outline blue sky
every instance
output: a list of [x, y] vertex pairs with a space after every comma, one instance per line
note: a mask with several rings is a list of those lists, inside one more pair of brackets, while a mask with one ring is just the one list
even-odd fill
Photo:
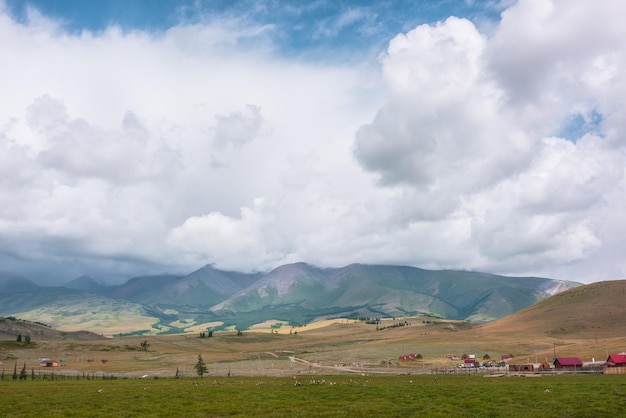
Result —
[[626, 70], [625, 25], [626, 3], [608, 0], [366, 1], [31, 1], [0, 0], [0, 180], [0, 270], [44, 282], [70, 280], [86, 273], [104, 281], [120, 281], [137, 274], [188, 273], [206, 264], [229, 270], [266, 271], [291, 261], [333, 267], [355, 263], [401, 264], [434, 269], [462, 269], [514, 275], [533, 275], [586, 282], [625, 278], [626, 207]]
[[249, 1], [139, 0], [130, 1], [114, 0], [92, 2], [76, 0], [7, 0], [7, 4], [13, 17], [20, 22], [26, 22], [28, 8], [35, 8], [45, 15], [60, 21], [65, 29], [72, 32], [88, 31], [99, 32], [112, 25], [128, 30], [164, 31], [179, 24], [200, 24], [219, 19], [236, 19], [270, 27], [272, 39], [282, 54], [298, 54], [307, 53], [319, 58], [327, 53], [338, 58], [351, 53], [383, 49], [386, 43], [399, 32], [407, 31], [420, 24], [436, 22], [453, 15], [465, 17], [479, 23], [498, 20], [501, 8], [492, 1], [445, 0], [441, 1], [424, 0], [384, 1]]

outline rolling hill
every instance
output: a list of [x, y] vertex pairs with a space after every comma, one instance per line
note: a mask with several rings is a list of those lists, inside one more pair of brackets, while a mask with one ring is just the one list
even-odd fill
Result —
[[0, 340], [16, 341], [18, 335], [24, 336], [28, 335], [39, 340], [62, 340], [67, 339], [71, 340], [86, 341], [101, 340], [106, 338], [98, 334], [86, 331], [79, 331], [69, 332], [56, 330], [48, 326], [38, 323], [31, 322], [26, 320], [22, 320], [11, 317], [0, 317]]
[[599, 282], [577, 287], [552, 296], [499, 320], [481, 326], [480, 329], [486, 334], [501, 334], [538, 335], [554, 337], [566, 336], [571, 337], [603, 338], [626, 335], [626, 324], [623, 320], [626, 316], [626, 280]]
[[63, 287], [57, 287], [39, 286], [24, 278], [2, 275], [0, 279], [0, 316], [12, 316], [29, 321], [43, 323], [54, 328], [59, 328], [66, 332], [87, 330], [108, 335], [127, 332], [131, 329], [140, 330], [150, 330], [154, 324], [158, 323], [160, 319], [150, 313], [150, 309], [145, 306], [122, 299], [115, 299], [80, 290]]

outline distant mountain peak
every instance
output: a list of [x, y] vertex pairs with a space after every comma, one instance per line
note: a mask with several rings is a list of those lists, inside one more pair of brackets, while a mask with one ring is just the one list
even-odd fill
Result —
[[83, 275], [76, 278], [65, 284], [65, 288], [81, 290], [96, 294], [102, 294], [106, 292], [107, 286], [97, 281], [90, 276]]
[[40, 287], [38, 285], [27, 279], [23, 277], [9, 273], [4, 272], [0, 272], [0, 293], [13, 293], [27, 291]]

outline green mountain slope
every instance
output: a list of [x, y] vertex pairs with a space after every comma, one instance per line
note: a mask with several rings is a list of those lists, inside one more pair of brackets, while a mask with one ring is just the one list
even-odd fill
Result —
[[432, 271], [403, 266], [375, 266], [355, 264], [337, 269], [321, 269], [302, 263], [297, 263], [277, 268], [252, 285], [213, 307], [212, 311], [217, 315], [224, 314], [247, 313], [289, 305], [293, 309], [343, 311], [347, 309], [363, 312], [377, 313], [382, 316], [395, 316], [419, 314], [435, 315], [451, 319], [461, 319], [479, 321], [488, 321], [505, 316], [530, 305], [550, 295], [556, 289], [564, 289], [576, 286], [576, 283], [539, 278], [513, 278], [481, 273], [456, 271]]
[[157, 333], [204, 329], [208, 326], [234, 326], [241, 329], [273, 318], [299, 325], [323, 318], [346, 316], [373, 317], [393, 317], [415, 315], [425, 315], [478, 322], [488, 322], [512, 314], [554, 294], [578, 285], [577, 283], [532, 277], [515, 278], [475, 272], [426, 270], [413, 267], [353, 264], [340, 268], [320, 268], [302, 263], [281, 266], [266, 274], [250, 274], [223, 271], [206, 266], [185, 276], [169, 275], [135, 277], [118, 286], [104, 286], [85, 276], [69, 283], [69, 287], [42, 287], [16, 276], [0, 275], [0, 315], [15, 316], [73, 330], [78, 329], [97, 330], [108, 335], [133, 331]]

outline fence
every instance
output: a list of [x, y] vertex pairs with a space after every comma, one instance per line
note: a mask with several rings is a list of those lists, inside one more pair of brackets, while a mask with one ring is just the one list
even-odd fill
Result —
[[605, 372], [605, 374], [626, 374], [626, 367], [606, 367]]
[[546, 375], [569, 374], [626, 374], [626, 367], [609, 367], [611, 368], [602, 367], [567, 369], [559, 369], [529, 370], [525, 371], [521, 370], [515, 370], [503, 367], [474, 368], [442, 367], [430, 369], [432, 374], [476, 375], [492, 375], [497, 374], [520, 375]]
[[120, 377], [112, 374], [98, 373], [55, 373], [54, 371], [46, 372], [39, 370], [9, 370], [3, 369], [0, 373], [0, 381], [4, 382], [13, 381], [35, 380], [44, 381], [57, 381], [80, 380], [109, 380], [124, 379], [128, 377]]
[[483, 368], [479, 367], [441, 367], [437, 368], [431, 368], [431, 374], [458, 374], [462, 375], [487, 374], [493, 374], [508, 373], [508, 367], [487, 367]]

